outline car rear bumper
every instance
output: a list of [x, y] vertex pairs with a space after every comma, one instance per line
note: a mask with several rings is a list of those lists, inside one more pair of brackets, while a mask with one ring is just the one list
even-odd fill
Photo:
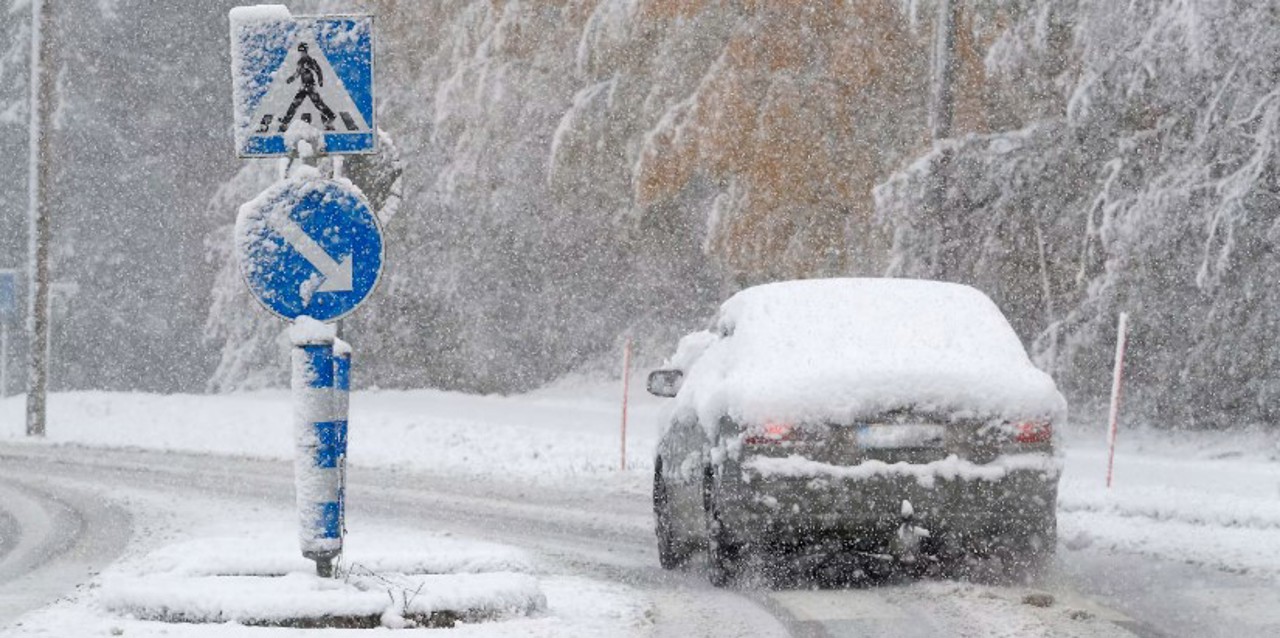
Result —
[[1053, 519], [1056, 503], [1059, 464], [1047, 453], [1038, 459], [1001, 459], [980, 465], [954, 459], [930, 464], [865, 464], [846, 468], [815, 463], [749, 463], [725, 472], [717, 490], [717, 515], [723, 524], [741, 539], [760, 539], [777, 543], [800, 543], [833, 538], [847, 541], [867, 551], [876, 551], [901, 525], [903, 500], [911, 502], [916, 524], [939, 536], [983, 538], [1021, 530], [1038, 530]]

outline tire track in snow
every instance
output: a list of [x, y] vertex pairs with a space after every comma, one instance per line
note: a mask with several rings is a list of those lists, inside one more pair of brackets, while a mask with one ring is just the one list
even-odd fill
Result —
[[11, 465], [5, 464], [0, 476], [0, 499], [17, 533], [11, 546], [0, 558], [0, 626], [6, 625], [24, 613], [52, 602], [76, 586], [85, 582], [120, 554], [130, 537], [130, 520], [125, 512], [85, 493], [63, 490], [57, 493], [32, 485], [28, 473], [12, 473]]

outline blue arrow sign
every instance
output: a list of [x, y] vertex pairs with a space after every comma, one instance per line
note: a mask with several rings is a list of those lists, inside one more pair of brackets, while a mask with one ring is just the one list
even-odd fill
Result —
[[316, 178], [295, 178], [276, 183], [240, 209], [236, 225], [236, 246], [241, 271], [251, 292], [272, 313], [289, 320], [305, 315], [321, 321], [335, 321], [352, 312], [374, 289], [381, 275], [383, 259], [383, 240], [379, 223], [359, 190], [344, 180], [327, 180]]
[[314, 137], [322, 141], [318, 153], [337, 154], [374, 153], [377, 149], [373, 80], [373, 17], [365, 16], [292, 17], [284, 6], [237, 7], [230, 12], [234, 110], [237, 153], [239, 157], [266, 157], [287, 155], [292, 137]]

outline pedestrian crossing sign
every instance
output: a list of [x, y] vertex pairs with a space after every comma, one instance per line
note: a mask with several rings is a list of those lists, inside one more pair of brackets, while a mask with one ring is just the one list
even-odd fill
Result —
[[357, 154], [377, 152], [377, 131], [374, 117], [372, 16], [349, 16], [295, 17], [279, 4], [232, 9], [230, 17], [236, 152], [239, 157], [267, 157], [288, 155], [296, 139], [312, 141], [315, 152], [323, 154]]

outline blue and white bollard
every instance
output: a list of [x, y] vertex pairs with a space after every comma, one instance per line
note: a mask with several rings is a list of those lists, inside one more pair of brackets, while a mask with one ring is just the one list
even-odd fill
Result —
[[341, 412], [335, 385], [338, 369], [334, 356], [335, 328], [308, 317], [298, 317], [289, 331], [292, 344], [292, 388], [294, 403], [295, 458], [295, 482], [302, 554], [315, 562], [319, 576], [332, 577], [334, 560], [341, 554], [343, 539], [343, 469], [345, 452], [346, 416]]

